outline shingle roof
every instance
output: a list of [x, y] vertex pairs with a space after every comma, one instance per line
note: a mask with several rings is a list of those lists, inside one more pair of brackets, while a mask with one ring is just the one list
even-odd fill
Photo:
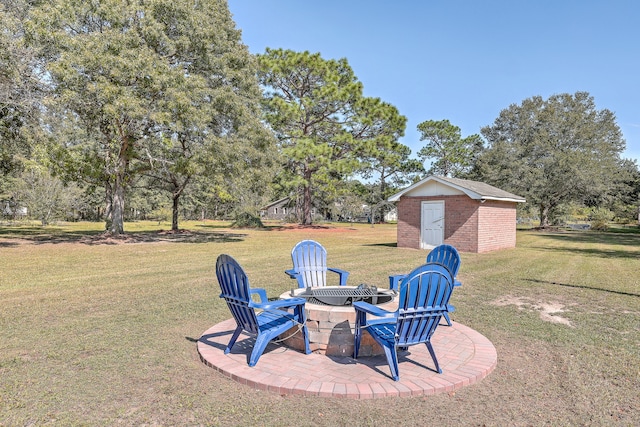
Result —
[[430, 176], [392, 196], [387, 200], [391, 201], [395, 201], [399, 200], [401, 196], [431, 181], [435, 181], [451, 187], [463, 192], [473, 199], [480, 200], [493, 200], [508, 201], [522, 203], [526, 201], [523, 197], [505, 191], [485, 183], [474, 181], [454, 178], [435, 176]]

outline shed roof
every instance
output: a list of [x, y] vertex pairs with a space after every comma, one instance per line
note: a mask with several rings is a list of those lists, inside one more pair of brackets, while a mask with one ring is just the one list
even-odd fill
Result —
[[462, 192], [472, 199], [479, 200], [488, 200], [507, 201], [511, 202], [522, 203], [526, 201], [523, 197], [505, 191], [485, 183], [469, 180], [437, 176], [430, 176], [397, 193], [388, 199], [391, 202], [399, 201], [400, 197], [415, 190], [420, 187], [426, 185], [430, 182], [436, 182], [452, 188]]

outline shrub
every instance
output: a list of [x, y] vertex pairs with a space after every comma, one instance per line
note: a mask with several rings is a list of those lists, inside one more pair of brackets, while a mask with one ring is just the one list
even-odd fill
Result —
[[265, 228], [260, 218], [252, 213], [244, 212], [237, 215], [234, 222], [231, 225], [232, 228]]
[[29, 216], [34, 219], [40, 220], [43, 227], [56, 220], [63, 219], [71, 213], [75, 206], [80, 206], [81, 194], [81, 190], [72, 184], [65, 186], [61, 180], [53, 176], [45, 169], [40, 169], [34, 167], [24, 172], [21, 177], [17, 182], [13, 195], [19, 207], [25, 207]]
[[589, 221], [590, 219], [592, 229], [598, 231], [606, 231], [608, 228], [608, 224], [613, 217], [613, 213], [605, 208], [597, 207], [599, 208], [593, 208], [589, 216]]
[[167, 207], [161, 207], [156, 209], [150, 214], [151, 218], [158, 221], [158, 225], [159, 225], [163, 222], [168, 222], [172, 220], [173, 210]]

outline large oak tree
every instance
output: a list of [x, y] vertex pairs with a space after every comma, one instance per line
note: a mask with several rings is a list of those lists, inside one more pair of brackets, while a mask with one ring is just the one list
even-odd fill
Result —
[[598, 110], [592, 97], [586, 91], [573, 94], [556, 94], [545, 100], [538, 96], [524, 100], [520, 105], [514, 104], [503, 110], [492, 125], [484, 127], [481, 131], [489, 145], [476, 164], [476, 171], [481, 179], [527, 198], [528, 202], [538, 207], [541, 227], [548, 226], [554, 210], [562, 203], [574, 201], [581, 203], [591, 198], [609, 193], [617, 187], [616, 181], [623, 163], [620, 156], [626, 145], [616, 121], [614, 113], [606, 109]]
[[5, 178], [18, 176], [24, 165], [24, 161], [30, 157], [36, 127], [32, 126], [38, 121], [40, 88], [36, 76], [38, 64], [35, 59], [34, 51], [24, 43], [24, 30], [23, 26], [24, 18], [28, 12], [29, 6], [25, 0], [4, 0], [0, 5], [0, 188], [0, 195], [8, 190]]
[[265, 129], [258, 121], [260, 93], [256, 78], [254, 61], [240, 40], [240, 34], [231, 18], [226, 1], [166, 0], [125, 2], [114, 0], [95, 2], [55, 0], [41, 3], [31, 12], [29, 37], [40, 46], [47, 73], [45, 81], [51, 88], [48, 106], [65, 126], [82, 130], [64, 134], [77, 136], [64, 141], [84, 166], [77, 167], [83, 177], [91, 176], [104, 186], [106, 193], [107, 229], [114, 234], [122, 234], [125, 209], [125, 191], [140, 173], [152, 174], [171, 193], [174, 209], [173, 229], [177, 229], [177, 203], [195, 174], [202, 175], [230, 161], [215, 154], [244, 151], [225, 148], [230, 145], [267, 143], [264, 134], [257, 139], [255, 129]]

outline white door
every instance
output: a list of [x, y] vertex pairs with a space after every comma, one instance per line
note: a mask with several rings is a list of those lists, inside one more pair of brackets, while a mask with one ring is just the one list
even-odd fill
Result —
[[425, 249], [430, 248], [442, 244], [444, 237], [444, 201], [422, 202], [421, 207], [421, 235], [420, 248]]

